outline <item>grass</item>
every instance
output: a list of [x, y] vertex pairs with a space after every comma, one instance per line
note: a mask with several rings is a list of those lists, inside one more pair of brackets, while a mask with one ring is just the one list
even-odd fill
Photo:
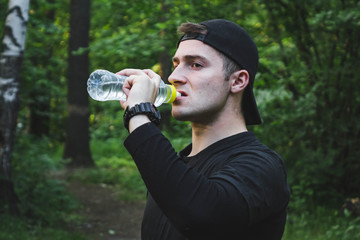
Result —
[[137, 169], [135, 165], [129, 164], [125, 161], [126, 165], [121, 165], [117, 168], [98, 167], [93, 169], [84, 169], [76, 171], [72, 176], [70, 180], [76, 180], [88, 183], [100, 184], [111, 185], [116, 193], [120, 200], [127, 201], [144, 201], [146, 196], [146, 188]]
[[4, 215], [6, 216], [1, 216], [0, 223], [0, 239], [3, 240], [56, 240], [87, 240], [83, 235], [76, 233], [70, 232], [62, 226], [55, 227], [53, 226], [44, 226], [40, 224], [35, 224], [27, 219], [23, 218], [16, 218]]

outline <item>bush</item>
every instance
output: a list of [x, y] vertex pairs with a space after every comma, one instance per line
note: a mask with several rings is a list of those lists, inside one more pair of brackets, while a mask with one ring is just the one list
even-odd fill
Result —
[[300, 215], [299, 213], [295, 214], [289, 213], [286, 227], [283, 239], [286, 240], [301, 240], [305, 239], [320, 240], [347, 240], [360, 239], [360, 217], [356, 218], [346, 215], [345, 216], [339, 213], [339, 211], [321, 207], [317, 207], [312, 211], [304, 211]]
[[[38, 139], [28, 135], [23, 135], [18, 141], [15, 146], [13, 158], [13, 178], [15, 189], [20, 201], [19, 208], [22, 215], [32, 220], [35, 225], [46, 225], [55, 226], [74, 219], [76, 216], [71, 216], [70, 212], [79, 207], [78, 203], [67, 193], [64, 181], [57, 178], [51, 177], [52, 172], [62, 170], [64, 162], [61, 157], [62, 147], [58, 144], [53, 143], [48, 138]], [[33, 144], [35, 142], [38, 144]]]

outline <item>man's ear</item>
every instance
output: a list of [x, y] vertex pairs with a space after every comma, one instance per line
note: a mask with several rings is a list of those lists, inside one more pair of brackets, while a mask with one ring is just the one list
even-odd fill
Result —
[[239, 70], [231, 74], [230, 78], [231, 84], [231, 92], [233, 93], [237, 93], [242, 91], [245, 89], [249, 82], [249, 73], [245, 70]]

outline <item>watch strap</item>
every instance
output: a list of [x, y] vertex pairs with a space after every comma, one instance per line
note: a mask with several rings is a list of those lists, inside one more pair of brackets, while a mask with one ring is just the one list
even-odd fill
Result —
[[147, 102], [143, 103], [137, 104], [135, 106], [131, 107], [132, 108], [127, 107], [124, 113], [123, 118], [124, 125], [127, 130], [129, 130], [129, 122], [131, 118], [137, 115], [143, 114], [147, 116], [151, 122], [155, 123], [154, 124], [158, 125], [160, 124], [161, 116], [159, 112], [153, 103]]

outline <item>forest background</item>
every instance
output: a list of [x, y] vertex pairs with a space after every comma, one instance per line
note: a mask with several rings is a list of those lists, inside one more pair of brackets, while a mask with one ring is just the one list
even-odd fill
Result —
[[[0, 214], [1, 218], [0, 239], [23, 239], [21, 233], [39, 240], [46, 229], [57, 229], [49, 239], [78, 239], [60, 227], [78, 220], [71, 212], [77, 205], [66, 192], [63, 182], [52, 178], [50, 174], [66, 168], [88, 167], [73, 177], [85, 181], [111, 184], [124, 189], [131, 199], [144, 197], [145, 188], [130, 157], [121, 145], [127, 134], [122, 125], [122, 110], [117, 102], [97, 102], [89, 99], [85, 91], [87, 78], [91, 71], [101, 68], [115, 72], [125, 68], [150, 68], [158, 72], [165, 81], [172, 70], [171, 57], [175, 52], [178, 35], [175, 28], [184, 21], [198, 22], [213, 18], [225, 18], [233, 21], [244, 27], [254, 39], [259, 49], [260, 61], [254, 87], [263, 124], [250, 128], [262, 141], [283, 156], [292, 193], [286, 230], [284, 239], [355, 239], [360, 237], [360, 221], [350, 209], [344, 210], [342, 206], [348, 198], [356, 205], [356, 198], [360, 197], [360, 75], [356, 72], [359, 68], [360, 22], [360, 1], [354, 0], [293, 0], [201, 0], [165, 0], [159, 1], [137, 0], [127, 1], [109, 0], [77, 1], [51, 0], [31, 0], [30, 4], [26, 43], [21, 72], [20, 101], [11, 163], [13, 184], [18, 201], [16, 214], [9, 213], [9, 203], [1, 199]], [[161, 128], [178, 150], [190, 142], [191, 129], [188, 123], [174, 121], [169, 114], [171, 105], [159, 107], [164, 118]], [[89, 32], [80, 32], [87, 27], [79, 25], [75, 33], [71, 20], [75, 3], [89, 7], [87, 15], [90, 19]], [[4, 35], [8, 1], [0, 0], [0, 36]], [[71, 45], [71, 37], [80, 39], [85, 37], [85, 47]], [[73, 115], [85, 113], [85, 122], [79, 122]]]

